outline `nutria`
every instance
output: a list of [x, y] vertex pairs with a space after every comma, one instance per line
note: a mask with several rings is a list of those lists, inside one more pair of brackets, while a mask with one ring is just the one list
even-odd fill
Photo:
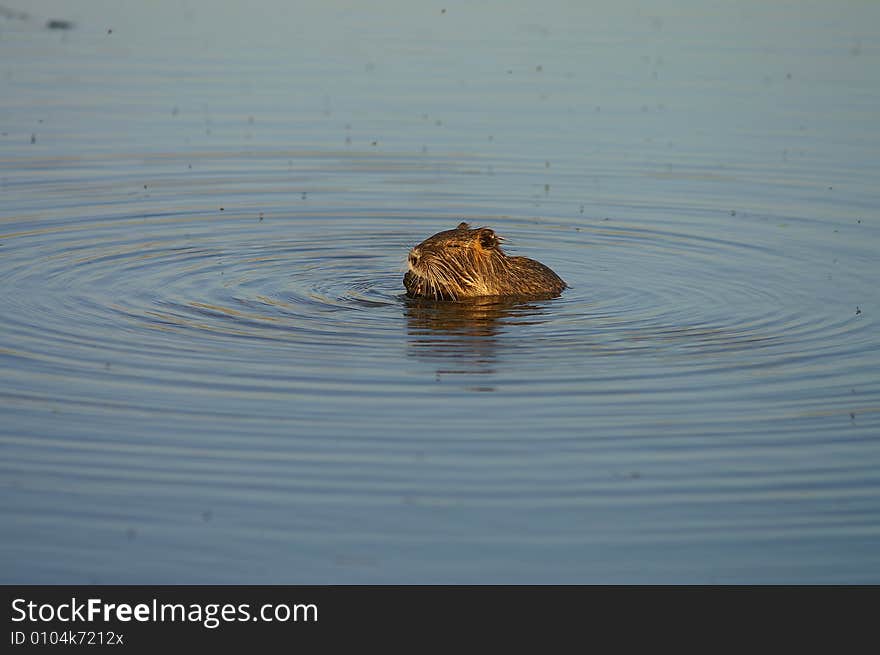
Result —
[[484, 227], [472, 229], [463, 221], [454, 229], [440, 232], [428, 238], [410, 251], [408, 259], [408, 270], [403, 279], [408, 297], [441, 300], [459, 300], [465, 298], [492, 296], [535, 298], [557, 296], [567, 287], [566, 283], [547, 266], [529, 258], [507, 256], [500, 247], [501, 238], [491, 229]]

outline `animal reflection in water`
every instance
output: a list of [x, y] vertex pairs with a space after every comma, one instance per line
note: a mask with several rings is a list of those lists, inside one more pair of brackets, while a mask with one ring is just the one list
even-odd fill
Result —
[[[540, 303], [523, 301], [522, 299], [482, 297], [453, 302], [435, 301], [424, 299], [405, 299], [405, 311], [408, 335], [408, 354], [418, 359], [430, 362], [436, 366], [438, 379], [444, 375], [458, 375], [491, 374], [495, 372], [496, 361], [503, 346], [499, 338], [504, 327], [513, 324], [535, 324], [543, 322], [547, 308]], [[476, 386], [476, 390], [487, 391], [491, 388]]]

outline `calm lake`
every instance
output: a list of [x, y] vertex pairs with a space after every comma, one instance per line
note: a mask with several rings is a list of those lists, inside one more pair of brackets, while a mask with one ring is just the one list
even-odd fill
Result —
[[[528, 2], [82, 2], [2, 0], [0, 37], [0, 583], [880, 583], [880, 36], [880, 2]], [[462, 220], [498, 231], [508, 253], [533, 257], [553, 268], [571, 286], [557, 299], [524, 303], [412, 303], [403, 294], [407, 249]]]

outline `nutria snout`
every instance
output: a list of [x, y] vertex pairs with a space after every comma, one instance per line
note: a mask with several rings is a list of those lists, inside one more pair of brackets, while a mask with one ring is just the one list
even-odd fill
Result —
[[518, 256], [508, 257], [500, 247], [501, 240], [490, 227], [472, 228], [463, 221], [456, 229], [439, 232], [411, 249], [408, 258], [408, 270], [403, 279], [408, 297], [441, 300], [460, 300], [466, 298], [493, 296], [534, 298], [558, 296], [568, 285], [550, 268], [532, 259]]

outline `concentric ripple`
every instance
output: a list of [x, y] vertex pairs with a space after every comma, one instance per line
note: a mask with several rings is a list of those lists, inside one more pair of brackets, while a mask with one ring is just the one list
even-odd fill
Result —
[[[345, 233], [346, 241], [338, 244], [324, 217], [295, 217], [275, 227], [227, 212], [218, 217], [179, 215], [169, 227], [169, 216], [134, 221], [123, 217], [104, 226], [99, 238], [95, 238], [86, 224], [81, 231], [43, 229], [37, 237], [5, 235], [8, 251], [5, 288], [13, 292], [7, 300], [10, 310], [4, 319], [32, 338], [52, 326], [67, 339], [113, 348], [95, 329], [113, 326], [142, 343], [155, 340], [173, 347], [213, 348], [217, 339], [240, 338], [274, 341], [292, 348], [306, 335], [359, 334], [375, 320], [363, 309], [398, 305], [399, 289], [382, 273], [399, 266], [400, 255], [386, 245], [396, 238], [398, 251], [402, 246], [399, 235], [363, 230]], [[51, 348], [52, 338], [46, 338], [46, 349]]]
[[[14, 222], [4, 235], [4, 328], [7, 355], [69, 366], [122, 364], [139, 357], [139, 377], [173, 384], [182, 356], [209, 362], [199, 375], [208, 388], [241, 378], [266, 391], [279, 392], [278, 381], [265, 373], [285, 362], [293, 373], [284, 381], [290, 391], [317, 380], [331, 387], [346, 378], [368, 389], [400, 393], [402, 363], [394, 355], [404, 327], [410, 336], [408, 351], [424, 359], [462, 355], [457, 371], [468, 389], [467, 374], [493, 372], [494, 388], [522, 386], [524, 370], [530, 387], [546, 384], [551, 405], [561, 384], [576, 393], [627, 384], [630, 393], [679, 392], [703, 385], [739, 388], [743, 374], [809, 364], [799, 385], [824, 384], [846, 370], [849, 386], [868, 383], [868, 368], [859, 364], [875, 339], [872, 318], [857, 313], [854, 304], [816, 313], [814, 292], [803, 280], [833, 277], [831, 261], [817, 271], [808, 251], [766, 220], [729, 218], [704, 226], [603, 220], [529, 219], [484, 215], [470, 220], [492, 226], [506, 236], [510, 253], [526, 254], [551, 264], [572, 286], [557, 300], [517, 305], [415, 307], [402, 296], [401, 263], [409, 246], [450, 223], [451, 219], [398, 216], [377, 223], [328, 211], [276, 213], [269, 221], [250, 212], [205, 210], [198, 212], [155, 212], [140, 216], [108, 215], [99, 220]], [[846, 284], [870, 288], [870, 276], [852, 266]], [[615, 356], [613, 369], [601, 371], [573, 364]], [[739, 237], [720, 237], [718, 232], [735, 228]], [[865, 256], [854, 243], [850, 259]], [[223, 368], [215, 368], [222, 352]]]

